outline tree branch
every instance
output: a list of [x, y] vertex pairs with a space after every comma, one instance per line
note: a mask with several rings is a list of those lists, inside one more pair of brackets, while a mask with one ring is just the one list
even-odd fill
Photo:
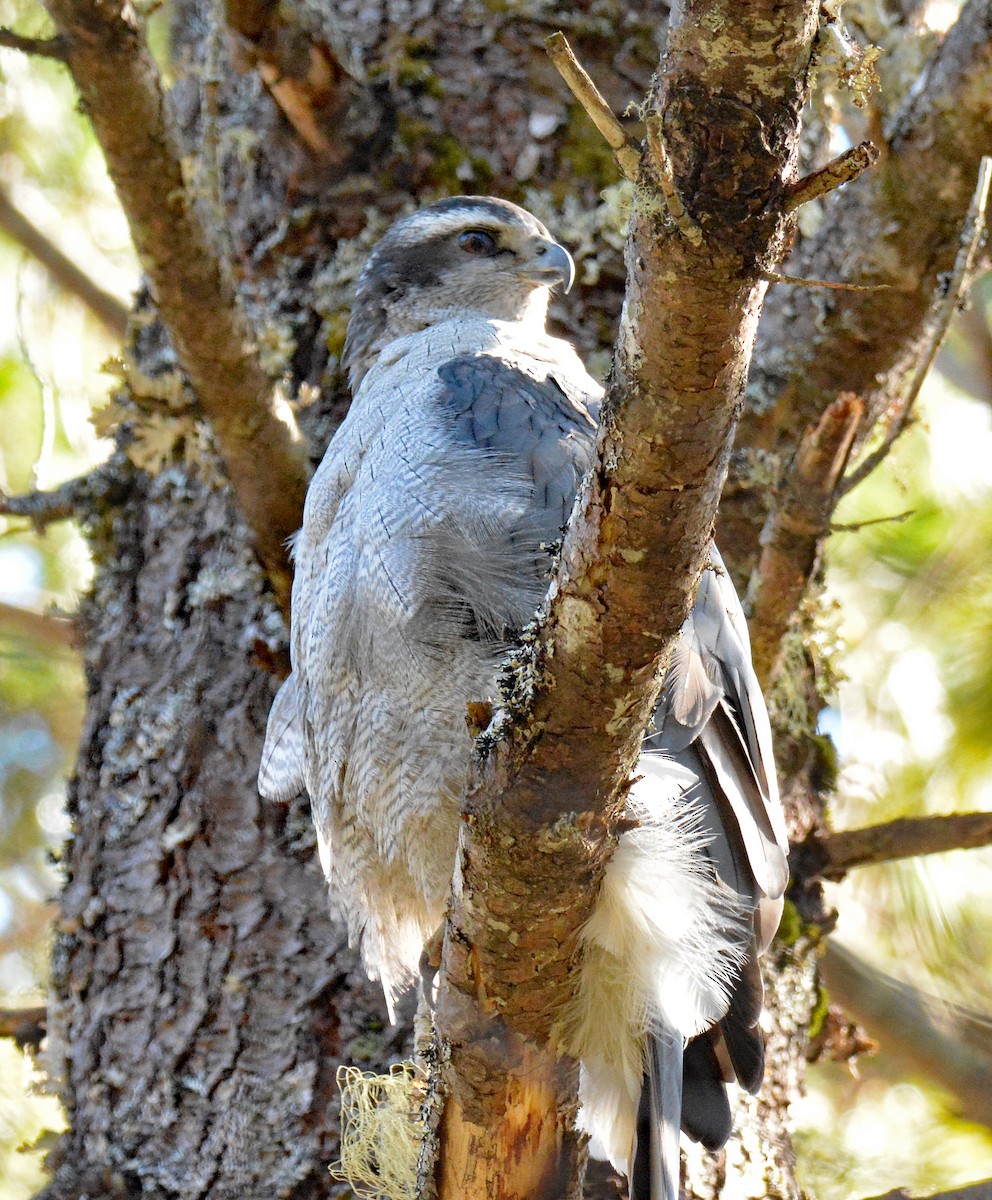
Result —
[[941, 285], [942, 298], [936, 307], [928, 337], [910, 385], [900, 398], [898, 407], [881, 444], [860, 463], [841, 484], [841, 493], [845, 494], [871, 474], [885, 459], [898, 438], [906, 428], [927, 375], [945, 338], [953, 317], [961, 305], [971, 283], [980, 244], [986, 231], [986, 209], [992, 177], [992, 158], [986, 156], [981, 159], [977, 184], [961, 232], [959, 249], [951, 274]]
[[[742, 420], [739, 441], [788, 463], [805, 429], [816, 423], [826, 404], [844, 391], [859, 395], [866, 404], [866, 418], [860, 436], [863, 440], [902, 382], [904, 365], [918, 360], [941, 275], [952, 270], [981, 159], [992, 140], [992, 115], [986, 82], [992, 73], [992, 0], [969, 0], [925, 71], [925, 86], [913, 88], [887, 130], [887, 143], [878, 166], [854, 186], [832, 196], [825, 223], [814, 237], [805, 240], [788, 264], [789, 274], [820, 279], [841, 279], [870, 288], [880, 283], [892, 285], [888, 291], [824, 292], [778, 288], [767, 303], [749, 385], [749, 408]], [[745, 478], [729, 487], [720, 511], [721, 543], [734, 551], [733, 566], [752, 567], [760, 552], [760, 535], [767, 516], [766, 490], [749, 486]]]
[[49, 0], [49, 10], [67, 43], [67, 57], [126, 213], [138, 254], [148, 274], [159, 311], [210, 424], [224, 465], [254, 539], [255, 548], [284, 610], [288, 612], [291, 572], [285, 543], [299, 526], [308, 473], [303, 445], [292, 413], [274, 395], [272, 382], [259, 365], [251, 330], [230, 281], [211, 244], [184, 185], [178, 149], [170, 127], [155, 65], [127, 9], [101, 0]]
[[992, 1071], [989, 1016], [928, 996], [914, 988], [880, 972], [831, 937], [820, 960], [820, 975], [831, 997], [907, 1069], [937, 1083], [953, 1095], [969, 1118], [992, 1127], [992, 1092], [987, 1084]]
[[703, 233], [698, 245], [672, 227], [655, 182], [655, 162], [640, 172], [627, 248], [628, 285], [598, 453], [565, 540], [547, 614], [508, 679], [508, 702], [483, 740], [492, 750], [480, 765], [466, 808], [436, 1008], [440, 1149], [433, 1166], [439, 1199], [482, 1197], [513, 1161], [513, 1186], [500, 1194], [574, 1196], [581, 1151], [574, 1129], [577, 1065], [554, 1052], [556, 1022], [573, 990], [576, 937], [589, 914], [618, 833], [626, 787], [657, 691], [659, 675], [689, 608], [707, 550], [765, 286], [758, 263], [776, 260], [789, 230], [780, 205], [797, 157], [798, 127], [818, 9], [815, 0], [752, 4], [745, 19], [736, 0], [700, 0], [671, 27], [665, 69], [651, 98], [686, 211]]
[[128, 329], [128, 308], [116, 297], [105, 291], [20, 213], [4, 190], [0, 187], [0, 228], [21, 245], [44, 266], [59, 286], [78, 298], [104, 325], [114, 338], [123, 339]]
[[0, 633], [12, 633], [30, 638], [34, 641], [51, 644], [63, 649], [75, 649], [75, 635], [72, 621], [52, 615], [39, 613], [17, 606], [0, 602]]
[[880, 151], [869, 140], [847, 150], [821, 168], [794, 183], [788, 188], [784, 207], [787, 212], [792, 212], [805, 204], [822, 197], [839, 187], [853, 180], [878, 161]]
[[13, 1039], [20, 1050], [28, 1047], [37, 1048], [47, 1034], [47, 1008], [42, 1006], [19, 1009], [0, 1010], [0, 1037]]
[[802, 601], [818, 563], [822, 545], [830, 529], [830, 519], [836, 503], [838, 485], [852, 447], [864, 408], [858, 398], [848, 393], [838, 398], [805, 434], [785, 483], [781, 502], [771, 516], [762, 538], [762, 555], [749, 587], [749, 627], [754, 668], [763, 687], [767, 686], [777, 670], [783, 639]]
[[614, 114], [591, 78], [576, 58], [564, 34], [559, 31], [549, 36], [545, 41], [546, 50], [552, 62], [597, 129], [610, 146], [623, 173], [630, 181], [636, 182], [641, 160], [640, 148], [628, 134]]
[[65, 44], [61, 38], [37, 38], [18, 34], [10, 29], [0, 28], [0, 46], [20, 51], [34, 56], [45, 57], [59, 61], [65, 61]]
[[934, 1194], [923, 1198], [913, 1197], [909, 1191], [903, 1188], [895, 1189], [884, 1195], [871, 1200], [992, 1200], [992, 1178], [959, 1188]]
[[917, 818], [902, 818], [878, 825], [855, 830], [815, 834], [795, 849], [797, 869], [807, 878], [819, 877], [838, 881], [852, 868], [958, 849], [969, 849], [992, 845], [992, 813], [967, 813]]
[[13, 496], [0, 492], [0, 516], [20, 516], [28, 519], [37, 532], [41, 532], [49, 524], [63, 520], [79, 520], [94, 511], [110, 507], [120, 502], [127, 494], [130, 466], [125, 466], [125, 475], [121, 471], [121, 461], [112, 457], [108, 462], [85, 475], [67, 481], [51, 491], [39, 491]]

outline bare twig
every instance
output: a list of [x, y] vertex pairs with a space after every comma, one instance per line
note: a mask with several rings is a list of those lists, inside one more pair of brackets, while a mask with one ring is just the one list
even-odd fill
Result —
[[160, 314], [211, 427], [226, 471], [252, 534], [256, 550], [284, 610], [288, 611], [292, 575], [286, 545], [299, 525], [309, 472], [301, 436], [287, 404], [280, 402], [257, 357], [252, 330], [184, 184], [180, 153], [166, 116], [166, 105], [155, 64], [135, 25], [131, 7], [97, 0], [50, 0], [49, 11], [68, 43], [68, 60], [127, 216], [139, 256], [146, 267]]
[[31, 1047], [37, 1048], [47, 1034], [47, 1010], [43, 1005], [20, 1009], [8, 1009], [0, 1010], [0, 1037], [13, 1039], [19, 1048]]
[[864, 410], [860, 398], [847, 393], [833, 402], [818, 423], [805, 434], [783, 488], [782, 501], [770, 518], [762, 539], [764, 549], [749, 590], [751, 645], [756, 674], [765, 687], [776, 672], [783, 639], [815, 572], [823, 540], [829, 531], [837, 484], [845, 467]]
[[992, 845], [992, 813], [967, 813], [917, 818], [903, 818], [861, 829], [814, 835], [797, 848], [799, 868], [803, 873], [833, 880], [840, 879], [852, 868], [888, 862], [927, 854]]
[[641, 151], [616, 117], [591, 78], [578, 61], [563, 33], [559, 31], [545, 39], [545, 48], [554, 65], [576, 98], [612, 149], [623, 174], [631, 181], [636, 181], [640, 170]]
[[949, 1091], [970, 1118], [992, 1127], [992, 1088], [988, 1087], [992, 1069], [992, 1026], [988, 1015], [934, 998], [877, 970], [830, 937], [820, 962], [820, 971], [831, 1000], [837, 1003], [910, 1071], [918, 1073]]
[[695, 247], [701, 246], [703, 239], [703, 231], [685, 208], [677, 186], [665, 143], [659, 113], [653, 112], [646, 117], [647, 141], [652, 154], [652, 160], [667, 207], [674, 223], [681, 233]]
[[804, 204], [819, 198], [833, 190], [855, 179], [879, 159], [879, 150], [872, 142], [867, 141], [849, 149], [818, 170], [792, 184], [787, 190], [783, 207], [785, 212], [792, 212]]
[[0, 228], [21, 245], [46, 268], [59, 285], [83, 302], [115, 338], [122, 339], [126, 335], [128, 324], [128, 307], [117, 298], [104, 290], [19, 212], [3, 189], [0, 187]]
[[807, 288], [819, 288], [838, 291], [851, 292], [874, 292], [891, 289], [892, 285], [888, 284], [877, 284], [863, 285], [817, 279], [810, 279], [766, 270], [761, 273], [763, 278], [772, 283], [785, 284]]
[[65, 60], [66, 48], [64, 40], [60, 37], [48, 38], [38, 38], [21, 35], [6, 28], [0, 28], [0, 46], [17, 50], [29, 54], [61, 61]]
[[985, 216], [992, 176], [992, 157], [986, 156], [981, 159], [976, 187], [961, 232], [959, 249], [951, 274], [943, 285], [943, 295], [934, 315], [926, 344], [910, 385], [903, 397], [880, 445], [863, 460], [842, 482], [841, 491], [844, 495], [865, 479], [884, 461], [898, 438], [906, 428], [922, 386], [956, 312], [970, 284], [978, 251], [985, 229]]
[[11, 633], [27, 637], [34, 641], [56, 646], [60, 649], [73, 649], [75, 637], [73, 623], [67, 619], [48, 614], [39, 613], [17, 606], [0, 602], [0, 634]]
[[0, 492], [0, 516], [25, 517], [39, 533], [49, 524], [64, 520], [81, 519], [93, 511], [113, 506], [121, 501], [126, 494], [128, 485], [115, 460], [111, 461], [85, 475], [67, 481], [51, 491], [39, 491], [11, 496]]
[[917, 510], [911, 509], [899, 513], [861, 520], [856, 522], [836, 523], [831, 523], [829, 529], [830, 533], [839, 532], [859, 532], [866, 528], [882, 524], [901, 523], [913, 516]]

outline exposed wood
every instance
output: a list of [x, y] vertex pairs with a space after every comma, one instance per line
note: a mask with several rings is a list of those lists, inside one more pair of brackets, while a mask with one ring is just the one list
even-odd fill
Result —
[[279, 5], [266, 0], [225, 0], [224, 9], [228, 26], [243, 39], [243, 46], [276, 103], [304, 145], [326, 167], [341, 167], [351, 151], [350, 141], [342, 134], [348, 125], [342, 121], [348, 107], [360, 103], [374, 110], [377, 106], [371, 94], [349, 75], [338, 56], [325, 41], [287, 18]]
[[256, 550], [284, 610], [288, 612], [291, 572], [285, 543], [299, 526], [308, 473], [305, 453], [296, 423], [285, 401], [278, 403], [272, 382], [259, 365], [252, 332], [227, 274], [187, 192], [155, 64], [134, 23], [133, 10], [99, 0], [50, 0], [49, 10], [67, 43], [67, 58], [129, 221], [137, 253], [150, 279], [156, 304], [210, 424], [225, 468], [252, 533]]

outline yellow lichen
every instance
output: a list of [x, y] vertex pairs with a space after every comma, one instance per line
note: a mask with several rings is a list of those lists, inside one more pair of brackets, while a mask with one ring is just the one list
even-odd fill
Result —
[[337, 1080], [341, 1095], [341, 1121], [340, 1160], [329, 1169], [335, 1178], [347, 1182], [357, 1196], [371, 1200], [415, 1200], [418, 1156], [424, 1133], [421, 1111], [426, 1093], [426, 1083], [412, 1062], [402, 1062], [392, 1066], [388, 1074], [366, 1073], [355, 1067], [343, 1066], [338, 1069]]

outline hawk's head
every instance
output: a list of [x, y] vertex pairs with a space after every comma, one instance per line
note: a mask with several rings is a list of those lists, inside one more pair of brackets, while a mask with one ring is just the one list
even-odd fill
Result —
[[543, 332], [550, 289], [557, 284], [569, 290], [575, 269], [569, 253], [552, 239], [546, 227], [527, 211], [505, 200], [487, 197], [462, 196], [441, 200], [397, 222], [375, 246], [359, 281], [343, 354], [352, 387], [356, 388], [380, 349], [395, 338], [457, 316], [475, 315], [496, 319], [534, 322]]

